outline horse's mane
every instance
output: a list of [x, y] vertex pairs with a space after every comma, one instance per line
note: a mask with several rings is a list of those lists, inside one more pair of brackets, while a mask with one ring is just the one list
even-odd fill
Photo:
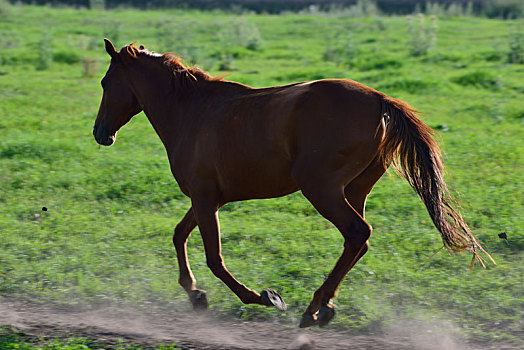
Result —
[[141, 45], [137, 48], [134, 44], [136, 43], [132, 43], [124, 48], [127, 54], [133, 58], [137, 58], [140, 55], [144, 55], [161, 61], [165, 67], [167, 67], [171, 74], [173, 87], [178, 91], [178, 96], [186, 95], [187, 93], [191, 93], [199, 82], [209, 82], [222, 81], [223, 76], [214, 77], [197, 67], [186, 66], [180, 57], [170, 52], [163, 54], [154, 53], [146, 49]]
[[185, 66], [181, 58], [170, 52], [161, 55], [164, 59], [164, 64], [172, 70], [174, 74], [181, 73], [187, 76], [195, 81], [203, 80], [204, 81], [220, 81], [224, 78], [221, 76], [216, 77], [212, 76], [198, 67]]
[[148, 57], [161, 62], [171, 74], [171, 79], [178, 96], [183, 96], [194, 91], [199, 82], [216, 82], [223, 81], [223, 76], [214, 77], [201, 69], [197, 67], [186, 66], [180, 57], [170, 52], [160, 54], [147, 50], [141, 44], [138, 48], [134, 43], [132, 43], [122, 48], [121, 53], [125, 53], [126, 59], [136, 59], [140, 56]]

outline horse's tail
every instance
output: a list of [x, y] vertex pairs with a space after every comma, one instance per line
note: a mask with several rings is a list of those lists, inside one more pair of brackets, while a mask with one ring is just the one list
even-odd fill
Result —
[[466, 249], [473, 253], [472, 267], [475, 260], [485, 267], [483, 258], [479, 255], [479, 251], [485, 254], [494, 264], [495, 262], [476, 240], [458, 211], [453, 208], [454, 200], [443, 179], [444, 168], [441, 159], [439, 147], [433, 137], [434, 131], [417, 117], [417, 112], [404, 102], [384, 95], [382, 99], [382, 115], [386, 122], [386, 129], [385, 136], [381, 145], [380, 156], [385, 165], [393, 164], [396, 170], [407, 180], [423, 201], [434, 224], [441, 234], [444, 245], [450, 252], [458, 252]]

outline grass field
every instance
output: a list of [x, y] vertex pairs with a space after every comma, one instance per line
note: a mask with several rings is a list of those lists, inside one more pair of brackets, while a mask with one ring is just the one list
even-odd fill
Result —
[[[190, 205], [172, 178], [163, 146], [142, 113], [121, 130], [115, 146], [100, 149], [91, 134], [102, 91], [99, 81], [110, 63], [101, 39], [108, 36], [118, 47], [136, 41], [157, 52], [173, 51], [214, 74], [227, 73], [227, 79], [258, 87], [325, 78], [351, 78], [408, 102], [425, 115], [425, 121], [440, 132], [439, 141], [445, 151], [448, 184], [456, 191], [466, 220], [499, 265], [469, 271], [470, 255], [451, 256], [443, 251], [426, 261], [443, 244], [422, 203], [404, 180], [390, 172], [379, 181], [367, 202], [367, 220], [374, 228], [370, 251], [348, 275], [335, 302], [339, 309], [331, 328], [377, 333], [399, 318], [450, 320], [460, 332], [492, 342], [501, 340], [519, 343], [524, 339], [524, 241], [523, 206], [524, 65], [520, 60], [524, 38], [523, 22], [463, 17], [438, 17], [434, 45], [425, 53], [415, 53], [412, 45], [426, 45], [409, 37], [409, 20], [419, 24], [424, 18], [388, 17], [350, 18], [332, 15], [235, 15], [222, 12], [113, 10], [104, 12], [24, 6], [8, 8], [0, 23], [0, 295], [66, 303], [106, 303], [141, 304], [186, 303], [186, 294], [176, 282], [178, 275], [171, 239], [173, 229]], [[276, 319], [286, 324], [296, 321], [342, 251], [342, 236], [298, 193], [282, 198], [228, 204], [220, 213], [225, 261], [230, 271], [247, 286], [259, 290], [268, 287], [278, 289], [288, 304], [288, 312], [242, 304], [206, 267], [202, 242], [196, 230], [189, 242], [189, 257], [200, 288], [207, 289], [211, 308], [222, 316], [249, 319]], [[497, 235], [506, 231], [507, 242]], [[420, 27], [413, 27], [420, 39]]]

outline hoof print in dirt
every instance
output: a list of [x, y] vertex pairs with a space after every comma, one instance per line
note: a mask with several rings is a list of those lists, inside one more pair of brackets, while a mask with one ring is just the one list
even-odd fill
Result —
[[207, 310], [208, 308], [208, 304], [207, 297], [205, 291], [199, 290], [195, 290], [190, 292], [189, 297], [195, 311], [200, 311]]
[[292, 350], [314, 350], [316, 349], [316, 345], [314, 340], [303, 337], [299, 337], [299, 338], [291, 347]]
[[265, 306], [273, 306], [280, 310], [285, 311], [287, 308], [287, 306], [283, 299], [276, 291], [269, 289], [264, 289], [261, 294], [261, 299]]

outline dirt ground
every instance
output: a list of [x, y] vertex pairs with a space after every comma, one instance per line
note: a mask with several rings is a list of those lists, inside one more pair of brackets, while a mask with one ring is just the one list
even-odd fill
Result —
[[0, 301], [0, 325], [10, 325], [20, 329], [30, 336], [84, 337], [99, 341], [109, 348], [121, 341], [137, 344], [150, 347], [161, 344], [170, 344], [174, 342], [183, 349], [234, 350], [288, 349], [299, 350], [341, 349], [372, 350], [384, 349], [393, 350], [438, 350], [515, 349], [509, 344], [474, 344], [443, 333], [441, 328], [402, 321], [397, 328], [380, 335], [355, 335], [340, 331], [312, 329], [301, 330], [295, 325], [285, 326], [281, 324], [266, 322], [225, 321], [208, 314], [196, 314], [186, 308], [182, 313], [172, 308], [151, 307], [146, 310], [126, 308], [107, 307], [99, 308], [41, 304], [4, 297]]

